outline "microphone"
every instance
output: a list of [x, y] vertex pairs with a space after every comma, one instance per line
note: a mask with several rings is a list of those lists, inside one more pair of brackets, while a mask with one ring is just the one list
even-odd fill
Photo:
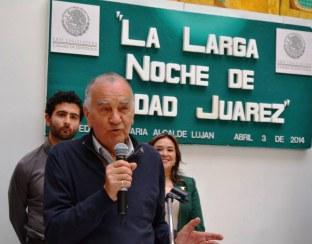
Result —
[[[127, 213], [128, 204], [127, 199], [127, 193], [128, 189], [126, 187], [122, 187], [118, 193], [117, 197], [118, 197], [117, 201], [117, 205], [118, 213], [121, 215], [126, 215]], [[129, 150], [127, 145], [123, 143], [119, 143], [115, 145], [114, 149], [117, 161], [118, 160], [126, 160], [128, 153]]]
[[166, 201], [168, 198], [175, 199], [182, 203], [188, 202], [188, 192], [187, 192], [176, 187], [173, 187], [170, 192], [166, 194], [166, 199], [165, 197]]

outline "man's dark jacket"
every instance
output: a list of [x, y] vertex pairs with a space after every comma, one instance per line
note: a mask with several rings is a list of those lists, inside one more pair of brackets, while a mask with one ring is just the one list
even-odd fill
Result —
[[56, 244], [169, 244], [168, 226], [164, 219], [164, 173], [159, 153], [147, 144], [135, 145], [136, 154], [130, 157], [128, 161], [137, 162], [138, 166], [134, 172], [132, 185], [128, 192], [128, 214], [122, 218], [117, 212], [117, 203], [110, 199], [103, 188], [105, 175], [105, 160], [94, 150], [91, 133], [77, 140], [60, 143], [53, 148], [48, 157], [45, 174], [44, 214], [46, 231], [45, 232], [48, 243]]

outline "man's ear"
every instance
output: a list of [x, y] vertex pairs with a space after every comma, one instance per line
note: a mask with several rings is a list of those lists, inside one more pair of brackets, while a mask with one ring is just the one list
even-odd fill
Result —
[[89, 109], [85, 106], [83, 106], [83, 112], [87, 122], [88, 125], [91, 129], [90, 124], [89, 117], [90, 113]]
[[46, 112], [45, 116], [45, 120], [48, 127], [49, 126], [51, 125], [51, 118]]
[[89, 114], [89, 111], [87, 107], [85, 106], [83, 106], [83, 112], [85, 117], [87, 118]]
[[134, 112], [132, 115], [131, 121], [131, 125], [135, 124], [134, 123]]
[[135, 124], [134, 123], [135, 119], [134, 116], [135, 118], [135, 112], [133, 107], [133, 111], [131, 125]]

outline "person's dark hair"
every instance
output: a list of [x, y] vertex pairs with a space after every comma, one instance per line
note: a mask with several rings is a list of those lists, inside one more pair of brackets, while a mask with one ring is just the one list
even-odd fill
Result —
[[167, 138], [173, 142], [175, 148], [176, 154], [176, 161], [174, 166], [172, 167], [171, 176], [170, 176], [173, 183], [177, 183], [180, 182], [181, 178], [181, 173], [179, 167], [182, 159], [181, 156], [181, 151], [180, 151], [177, 139], [172, 135], [167, 133], [161, 133], [153, 138], [149, 143], [150, 145], [154, 146], [155, 143], [159, 140], [165, 138]]
[[76, 104], [79, 108], [80, 112], [79, 117], [80, 115], [80, 121], [82, 120], [83, 116], [83, 111], [82, 102], [78, 95], [73, 91], [57, 91], [53, 96], [48, 99], [46, 104], [45, 113], [49, 115], [51, 117], [57, 105], [63, 103], [72, 103]]

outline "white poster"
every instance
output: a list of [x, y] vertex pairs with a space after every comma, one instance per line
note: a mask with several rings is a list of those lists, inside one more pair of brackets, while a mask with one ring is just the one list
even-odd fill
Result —
[[307, 75], [312, 76], [312, 32], [308, 32], [288, 29], [283, 29], [277, 28], [276, 33], [276, 72], [279, 73], [295, 74], [300, 75]]
[[56, 1], [52, 1], [51, 28], [51, 52], [86, 55], [99, 56], [99, 28], [100, 6], [85, 4], [81, 4], [69, 2]]

